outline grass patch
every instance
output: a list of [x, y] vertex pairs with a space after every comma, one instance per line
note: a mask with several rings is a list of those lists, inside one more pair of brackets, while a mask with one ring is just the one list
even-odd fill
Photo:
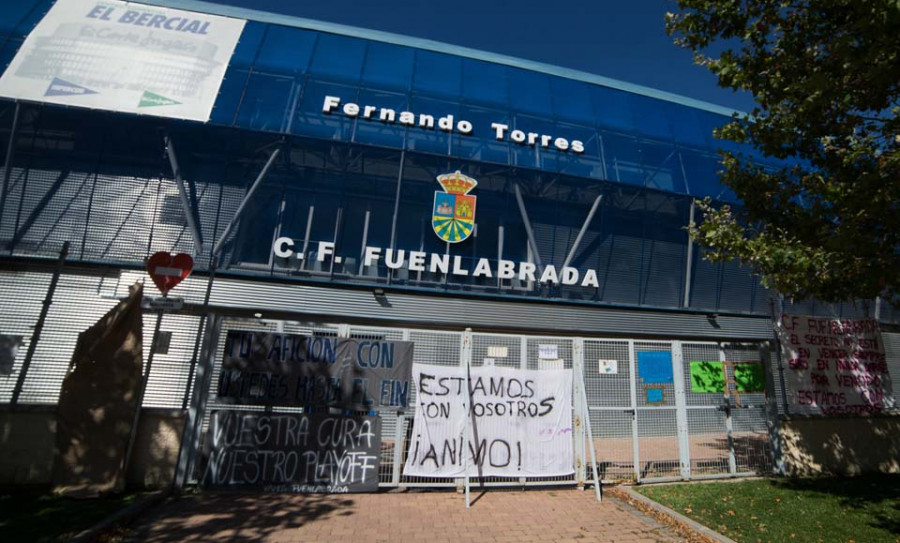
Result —
[[635, 487], [638, 492], [740, 543], [774, 542], [817, 543], [846, 542], [864, 543], [869, 542], [900, 543], [900, 476], [876, 475], [852, 478], [803, 480], [775, 479], [722, 483], [701, 483]]
[[44, 543], [66, 541], [121, 508], [133, 503], [137, 494], [91, 499], [74, 499], [64, 498], [43, 492], [12, 492], [0, 491], [0, 542], [34, 542]]

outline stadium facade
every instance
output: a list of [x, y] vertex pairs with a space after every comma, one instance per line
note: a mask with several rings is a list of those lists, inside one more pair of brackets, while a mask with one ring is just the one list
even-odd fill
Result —
[[[155, 346], [131, 479], [149, 485], [170, 481], [191, 399], [205, 355], [212, 361], [224, 330], [237, 328], [414, 341], [417, 362], [458, 364], [464, 329], [473, 329], [473, 361], [537, 369], [539, 346], [555, 343], [560, 361], [584, 373], [593, 432], [606, 479], [690, 478], [772, 472], [779, 464], [772, 437], [781, 410], [777, 355], [769, 355], [773, 310], [851, 318], [875, 312], [875, 304], [795, 305], [782, 301], [737, 263], [710, 264], [685, 233], [698, 197], [737, 205], [734, 195], [717, 181], [717, 149], [730, 144], [713, 139], [711, 130], [729, 120], [731, 110], [593, 75], [434, 42], [188, 0], [147, 0], [150, 4], [246, 20], [207, 123], [0, 99], [0, 145], [6, 150], [0, 214], [0, 334], [23, 338], [8, 376], [0, 376], [0, 400], [32, 422], [12, 424], [27, 443], [50, 439], [32, 424], [52, 411], [78, 335], [117, 303], [134, 281], [145, 278], [144, 260], [157, 251], [192, 254], [196, 263], [192, 276], [172, 291], [185, 305], [160, 317], [149, 308], [145, 316], [145, 344]], [[767, 391], [745, 394], [741, 407], [723, 407], [722, 396], [692, 393], [687, 367], [691, 360], [766, 361]], [[51, 0], [20, 0], [0, 5], [0, 65], [7, 66], [29, 33], [52, 6]], [[3, 475], [11, 482], [46, 478], [46, 463], [24, 447], [12, 449]], [[646, 395], [638, 352], [670, 352], [675, 376]], [[382, 484], [409, 484], [397, 471], [398, 457], [382, 462]], [[383, 426], [386, 437], [402, 439], [408, 413]], [[877, 317], [889, 328], [898, 315], [879, 305]], [[894, 365], [900, 340], [885, 334]], [[60, 265], [60, 249], [68, 241], [68, 254]], [[207, 407], [217, 405], [213, 389]]]

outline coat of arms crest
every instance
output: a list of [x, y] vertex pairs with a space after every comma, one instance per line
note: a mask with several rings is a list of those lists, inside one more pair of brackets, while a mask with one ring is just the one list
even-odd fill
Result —
[[467, 194], [478, 184], [476, 180], [457, 171], [454, 173], [441, 175], [436, 178], [445, 191], [435, 191], [432, 227], [439, 238], [451, 243], [457, 243], [465, 240], [470, 236], [474, 228], [476, 196]]

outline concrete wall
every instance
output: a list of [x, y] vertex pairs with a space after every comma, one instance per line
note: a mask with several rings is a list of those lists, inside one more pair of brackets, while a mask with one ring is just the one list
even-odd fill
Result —
[[828, 474], [853, 475], [870, 472], [900, 473], [900, 417], [873, 417], [869, 418], [793, 418], [782, 420], [780, 435], [785, 474], [791, 476], [804, 477]]
[[23, 406], [13, 413], [8, 406], [1, 406], [0, 411], [0, 484], [49, 484], [55, 447], [56, 417], [56, 406], [38, 407]]
[[[23, 406], [14, 411], [7, 406], [0, 406], [0, 485], [13, 484], [25, 484], [46, 485], [51, 483], [51, 472], [55, 448], [56, 406]], [[132, 460], [127, 475], [128, 485], [138, 487], [163, 487], [172, 483], [184, 419], [183, 413], [179, 410], [145, 408], [140, 419]]]

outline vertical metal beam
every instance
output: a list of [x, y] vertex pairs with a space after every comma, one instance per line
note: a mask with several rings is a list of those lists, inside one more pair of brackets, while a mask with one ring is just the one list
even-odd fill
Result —
[[464, 437], [464, 448], [462, 453], [464, 458], [465, 480], [465, 498], [466, 508], [470, 508], [471, 504], [470, 495], [469, 454], [470, 447], [469, 432], [470, 420], [474, 424], [474, 411], [472, 407], [472, 391], [470, 370], [471, 368], [472, 348], [472, 328], [467, 328], [463, 334], [463, 339], [462, 362], [465, 366], [467, 395], [466, 409], [472, 416], [465, 416]]
[[[401, 410], [395, 411], [395, 434], [394, 449], [392, 459], [392, 486], [399, 486], [401, 477], [401, 461], [403, 457], [405, 448], [404, 446], [405, 428], [404, 430], [405, 416]], [[410, 341], [410, 329], [403, 329], [401, 339], [403, 341]]]
[[770, 298], [770, 311], [773, 327], [773, 336], [775, 344], [778, 364], [777, 368], [778, 374], [778, 382], [782, 395], [784, 415], [790, 415], [790, 406], [786, 391], [786, 386], [783, 366], [784, 362], [781, 355], [782, 352], [780, 338], [777, 329], [781, 322], [781, 316], [784, 312], [783, 299], [779, 297], [779, 306], [776, 313], [775, 301], [774, 298]]
[[362, 276], [364, 272], [364, 267], [365, 249], [367, 245], [370, 216], [371, 213], [368, 209], [365, 214], [362, 238], [359, 262], [358, 275]]
[[526, 210], [519, 186], [514, 183], [514, 190], [521, 217], [526, 231], [528, 241], [538, 268], [542, 269], [543, 267], [542, 261], [540, 257], [530, 221]]
[[[503, 225], [498, 225], [498, 242], [497, 257], [498, 263], [503, 257], [505, 229]], [[498, 288], [502, 288], [502, 280], [499, 276], [497, 279], [497, 284]], [[524, 365], [522, 369], [525, 369]]]
[[401, 153], [401, 159], [397, 179], [397, 186], [396, 188], [391, 230], [390, 242], [389, 249], [395, 249], [396, 233], [397, 223], [399, 208], [399, 204], [401, 193], [402, 181], [405, 165], [405, 149]]
[[340, 235], [343, 216], [343, 208], [339, 207], [336, 214], [335, 224], [332, 242], [335, 254], [331, 255], [329, 270], [329, 274], [333, 280], [335, 264], [340, 264], [343, 258], [337, 255], [338, 240]]
[[573, 357], [572, 363], [573, 381], [573, 396], [574, 426], [573, 431], [575, 462], [575, 483], [580, 490], [584, 488], [586, 472], [585, 451], [585, 414], [587, 407], [583, 394], [583, 338], [574, 338], [572, 347]]
[[306, 269], [308, 260], [307, 255], [311, 232], [311, 229], [313, 221], [315, 208], [311, 205], [309, 208], [308, 218], [307, 222], [304, 236], [304, 240], [302, 248], [302, 252], [301, 269]]
[[[693, 258], [693, 243], [692, 238], [688, 234], [688, 243], [685, 268], [685, 272], [682, 307], [689, 307], [691, 296], [691, 281]], [[689, 225], [694, 223], [695, 213], [695, 202], [693, 199], [691, 202], [689, 218]]]
[[684, 365], [683, 346], [681, 341], [672, 341], [672, 358], [676, 413], [676, 428], [679, 447], [680, 476], [684, 479], [691, 479], [690, 441], [689, 434], [689, 423], [687, 407], [684, 373]]
[[176, 488], [183, 488], [188, 481], [193, 470], [196, 452], [199, 448], [202, 424], [208, 400], [209, 390], [213, 369], [213, 360], [218, 338], [221, 321], [220, 315], [213, 314], [208, 316], [208, 325], [205, 332], [193, 391], [191, 404], [186, 414], [174, 483]]
[[24, 386], [25, 379], [41, 336], [45, 321], [54, 297], [55, 291], [67, 257], [69, 252], [70, 242], [66, 241], [63, 245], [58, 258], [56, 267], [49, 286], [38, 318], [34, 326], [34, 330], [21, 368], [18, 375], [12, 394], [10, 403], [14, 406], [17, 404]]
[[20, 112], [20, 103], [16, 101], [13, 120], [3, 168], [2, 187], [0, 187], [0, 219], [2, 219], [5, 207], [7, 197], [8, 185], [11, 172], [13, 156], [15, 151], [15, 141], [17, 137]]
[[563, 267], [568, 267], [581, 242], [583, 237], [597, 210], [603, 198], [603, 194], [597, 196], [569, 252], [564, 262]]
[[594, 477], [594, 484], [595, 494], [598, 502], [602, 502], [602, 497], [601, 482], [599, 474], [599, 468], [591, 425], [589, 408], [584, 380], [583, 371], [580, 376], [582, 395], [582, 402], [584, 409], [582, 413], [585, 427], [587, 431], [587, 437], [589, 445], [591, 465]]
[[527, 336], [520, 336], [520, 368], [524, 370], [528, 368], [527, 345]]
[[176, 186], [179, 192], [180, 200], [186, 220], [194, 238], [195, 256], [201, 254], [203, 250], [203, 245], [201, 233], [195, 219], [193, 211], [181, 173], [173, 143], [169, 136], [165, 136], [166, 151], [172, 168]]
[[[728, 452], [729, 473], [734, 476], [737, 472], [736, 459], [734, 443], [734, 435], [732, 412], [735, 406], [735, 402], [732, 402], [732, 396], [729, 387], [729, 383], [726, 379], [724, 396], [725, 402], [725, 413], [726, 417], [725, 421]], [[724, 363], [727, 359], [723, 344], [718, 343], [719, 361], [723, 363], [723, 368], [725, 367]], [[733, 380], [734, 375], [730, 376]], [[728, 368], [725, 368], [726, 373]]]
[[138, 395], [135, 413], [132, 421], [130, 434], [123, 465], [123, 472], [127, 474], [133, 452], [139, 422], [144, 398], [149, 380], [159, 335], [163, 314], [163, 310], [157, 312], [154, 329], [151, 338], [151, 344], [146, 366], [144, 370]]
[[[270, 155], [266, 163], [245, 195], [234, 214], [216, 243], [213, 246], [212, 254], [218, 254], [235, 224], [242, 214], [247, 204], [250, 200], [267, 175], [274, 161], [280, 153], [280, 148], [276, 148]], [[173, 170], [174, 168], [178, 165], [173, 165]]]
[[636, 367], [636, 358], [634, 340], [628, 340], [629, 356], [629, 376], [630, 394], [632, 421], [633, 468], [634, 468], [636, 482], [641, 482], [641, 476], [639, 446], [639, 435], [637, 411], [637, 399], [636, 382], [637, 378]]
[[772, 451], [771, 458], [773, 462], [773, 472], [777, 475], [785, 475], [783, 452], [778, 414], [778, 409], [775, 380], [772, 370], [772, 363], [771, 342], [760, 343], [759, 350], [760, 358], [763, 362], [766, 382], [765, 407], [767, 429], [770, 440]]

